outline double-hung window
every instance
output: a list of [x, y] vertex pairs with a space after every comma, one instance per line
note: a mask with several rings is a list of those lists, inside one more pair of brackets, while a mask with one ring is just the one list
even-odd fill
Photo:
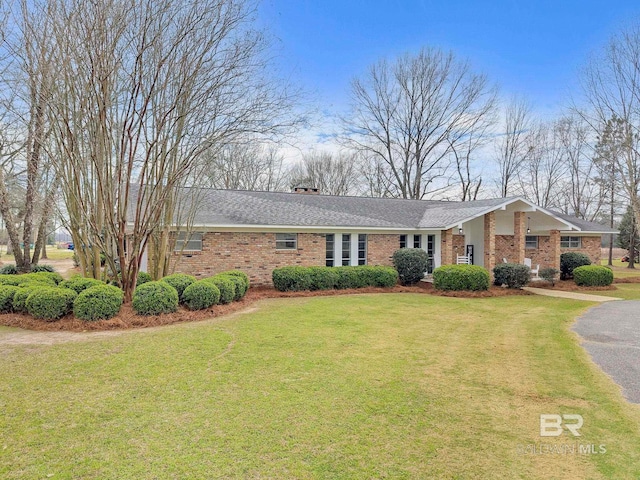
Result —
[[538, 236], [527, 235], [525, 238], [525, 248], [528, 249], [537, 249], [538, 247]]
[[183, 251], [202, 251], [203, 235], [201, 232], [185, 232], [183, 231], [178, 233], [176, 240], [174, 251], [178, 252]]
[[276, 250], [297, 250], [297, 233], [276, 233]]
[[581, 248], [581, 237], [577, 236], [561, 236], [560, 242], [561, 248], [569, 248], [576, 249]]

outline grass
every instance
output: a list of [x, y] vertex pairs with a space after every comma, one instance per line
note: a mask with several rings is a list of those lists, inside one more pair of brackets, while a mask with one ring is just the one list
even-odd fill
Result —
[[[0, 356], [0, 477], [4, 479], [32, 478], [83, 479], [222, 478], [482, 478], [503, 479], [527, 478], [637, 479], [640, 473], [640, 408], [625, 402], [616, 386], [589, 359], [568, 327], [589, 303], [535, 296], [480, 299], [454, 299], [415, 294], [387, 294], [337, 297], [268, 300], [259, 304], [258, 311], [212, 321], [174, 326], [46, 347], [13, 346]], [[583, 414], [582, 437], [539, 437], [539, 414]], [[576, 444], [606, 445], [606, 454], [522, 454], [522, 446], [536, 444]]]
[[[635, 268], [637, 269], [631, 269], [627, 268], [628, 263], [624, 263], [619, 260], [614, 259], [612, 269], [614, 273], [614, 277], [619, 278], [624, 278], [635, 277], [640, 276], [640, 265]], [[601, 260], [601, 265], [607, 266], [608, 261], [606, 258]]]
[[[47, 246], [47, 252], [48, 260], [62, 260], [69, 259], [73, 258], [73, 251], [65, 249], [59, 249], [53, 246]], [[2, 245], [0, 248], [0, 253], [2, 261], [6, 263], [14, 263], [14, 259], [12, 255], [6, 255], [6, 245]], [[38, 262], [42, 264], [46, 264], [47, 258]]]

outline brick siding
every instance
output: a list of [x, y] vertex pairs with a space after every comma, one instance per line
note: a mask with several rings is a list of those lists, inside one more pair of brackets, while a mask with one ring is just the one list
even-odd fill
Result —
[[578, 252], [586, 254], [591, 259], [592, 263], [596, 264], [600, 264], [602, 251], [601, 248], [601, 236], [592, 236], [590, 237], [581, 237], [581, 248], [561, 248], [561, 253], [570, 252]]
[[370, 265], [378, 265], [391, 266], [393, 265], [392, 258], [393, 253], [400, 248], [400, 242], [399, 234], [368, 234], [367, 257], [367, 263]]

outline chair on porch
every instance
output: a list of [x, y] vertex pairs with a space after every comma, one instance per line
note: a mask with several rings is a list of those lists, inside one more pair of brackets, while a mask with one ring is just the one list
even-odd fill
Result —
[[457, 255], [457, 264], [470, 264], [470, 259], [468, 255]]
[[505, 257], [503, 257], [503, 263], [509, 263], [507, 258]]
[[539, 274], [540, 266], [541, 265], [537, 264], [535, 269], [533, 268], [532, 263], [532, 259], [530, 258], [525, 258], [523, 263], [531, 269], [531, 273], [536, 279], [539, 278]]

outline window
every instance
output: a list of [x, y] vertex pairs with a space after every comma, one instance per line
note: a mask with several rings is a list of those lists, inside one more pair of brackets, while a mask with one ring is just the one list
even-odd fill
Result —
[[350, 254], [351, 234], [342, 234], [342, 266], [346, 266], [350, 265]]
[[334, 266], [335, 246], [335, 234], [326, 234], [326, 266], [330, 267]]
[[562, 236], [560, 240], [561, 249], [562, 248], [581, 248], [581, 237], [573, 236]]
[[358, 265], [366, 265], [367, 249], [367, 234], [358, 234]]
[[297, 250], [297, 234], [293, 233], [276, 233], [276, 250]]
[[525, 238], [525, 248], [528, 249], [537, 249], [538, 247], [538, 236], [533, 236], [527, 235]]
[[422, 241], [421, 243], [422, 237], [421, 235], [414, 235], [413, 238], [413, 248], [421, 248], [422, 246]]
[[399, 248], [407, 248], [407, 235], [400, 235], [399, 238]]
[[203, 234], [199, 232], [185, 232], [183, 231], [178, 233], [175, 246], [174, 251], [202, 251], [202, 244]]

